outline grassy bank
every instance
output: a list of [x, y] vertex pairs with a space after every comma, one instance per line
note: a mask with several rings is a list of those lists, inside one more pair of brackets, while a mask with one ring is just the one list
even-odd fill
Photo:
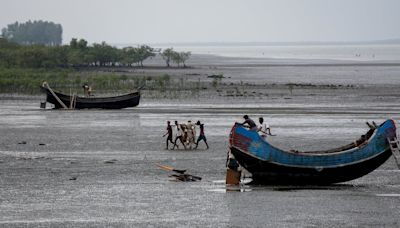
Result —
[[220, 75], [208, 75], [199, 73], [195, 75], [182, 72], [177, 72], [172, 69], [167, 69], [153, 73], [152, 69], [136, 70], [120, 68], [109, 68], [100, 70], [88, 68], [82, 69], [32, 69], [10, 68], [0, 68], [0, 94], [36, 95], [41, 93], [39, 87], [43, 81], [47, 81], [52, 88], [67, 94], [74, 93], [79, 95], [83, 95], [82, 85], [86, 83], [90, 84], [94, 90], [94, 95], [114, 95], [123, 94], [131, 91], [135, 91], [140, 87], [144, 86], [143, 97], [159, 99], [185, 99], [190, 98], [195, 99], [203, 97], [213, 98], [218, 97], [237, 99], [235, 98], [289, 99], [296, 96], [318, 97], [323, 96], [331, 96], [335, 94], [351, 94], [356, 90], [364, 90], [363, 87], [350, 85], [330, 85], [296, 84], [292, 83], [282, 84], [253, 84], [241, 81], [233, 81]]
[[52, 88], [68, 93], [70, 92], [81, 93], [83, 84], [87, 83], [91, 85], [97, 94], [108, 94], [125, 93], [144, 86], [151, 93], [176, 97], [179, 92], [186, 91], [192, 93], [206, 88], [206, 84], [199, 81], [190, 81], [182, 77], [178, 78], [172, 78], [168, 74], [156, 75], [130, 75], [129, 73], [117, 72], [108, 72], [98, 71], [66, 69], [32, 69], [10, 68], [0, 68], [0, 93], [25, 94], [40, 94], [39, 86], [46, 80]]

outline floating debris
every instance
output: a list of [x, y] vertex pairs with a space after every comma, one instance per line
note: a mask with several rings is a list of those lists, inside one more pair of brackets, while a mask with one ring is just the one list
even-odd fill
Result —
[[47, 145], [44, 143], [39, 143], [40, 147], [41, 146]]
[[18, 144], [27, 144], [27, 142], [25, 141], [20, 141], [22, 142], [18, 142]]
[[173, 174], [168, 177], [174, 177], [176, 181], [189, 182], [199, 181], [203, 178], [189, 174], [185, 174], [186, 170], [180, 169], [176, 169], [170, 166], [163, 165], [159, 164], [156, 164], [158, 167], [164, 170], [174, 172], [179, 174]]
[[69, 178], [69, 180], [77, 180], [77, 177], [74, 176], [74, 177]]
[[16, 157], [17, 160], [29, 160], [44, 159], [50, 159], [44, 156], [38, 156], [36, 157]]
[[188, 182], [192, 182], [199, 181], [203, 178], [200, 177], [188, 174], [175, 174], [168, 176], [171, 177], [175, 178], [176, 181]]
[[111, 159], [113, 160], [104, 161], [105, 164], [113, 164], [118, 160], [116, 159]]
[[219, 79], [226, 78], [222, 75], [224, 74], [215, 74], [211, 75], [208, 75], [207, 78], [210, 78]]

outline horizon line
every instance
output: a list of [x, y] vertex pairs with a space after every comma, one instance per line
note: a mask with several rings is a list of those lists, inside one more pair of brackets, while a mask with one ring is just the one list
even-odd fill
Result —
[[356, 45], [365, 44], [363, 45], [370, 44], [400, 44], [400, 38], [395, 38], [391, 39], [374, 40], [356, 41], [201, 41], [197, 42], [193, 41], [183, 42], [141, 42], [113, 42], [109, 44], [119, 46], [124, 45], [140, 45], [142, 44], [166, 46], [172, 45], [177, 46], [188, 46], [186, 45], [195, 46], [229, 46], [233, 45], [254, 46], [276, 46], [283, 45], [281, 46], [300, 45]]

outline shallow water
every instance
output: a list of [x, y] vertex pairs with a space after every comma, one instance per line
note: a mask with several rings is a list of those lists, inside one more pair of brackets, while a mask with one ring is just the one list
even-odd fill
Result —
[[[179, 46], [175, 48], [180, 51], [190, 51], [194, 54], [204, 54], [231, 57], [264, 58], [290, 59], [335, 60], [350, 60], [359, 61], [400, 60], [400, 45], [396, 44], [384, 45], [375, 44], [377, 45], [365, 45], [361, 44], [359, 45], [280, 45], [223, 45], [219, 46], [215, 45], [205, 46]], [[159, 47], [162, 48], [169, 48], [167, 47]]]
[[[0, 226], [18, 227], [22, 226], [65, 227], [142, 227], [291, 227], [337, 227], [350, 226], [373, 227], [381, 226], [396, 227], [400, 226], [400, 173], [391, 159], [377, 170], [359, 179], [341, 184], [323, 187], [311, 186], [244, 186], [228, 189], [224, 184], [228, 132], [233, 124], [246, 112], [254, 117], [265, 116], [277, 136], [267, 139], [279, 147], [309, 150], [334, 147], [353, 141], [368, 130], [364, 121], [381, 122], [387, 118], [386, 112], [395, 109], [391, 117], [400, 119], [399, 104], [391, 104], [389, 110], [374, 103], [365, 103], [372, 109], [359, 112], [358, 107], [347, 106], [342, 112], [331, 112], [341, 105], [326, 107], [317, 105], [289, 103], [274, 111], [267, 103], [261, 108], [253, 109], [249, 103], [223, 106], [211, 101], [202, 101], [195, 105], [158, 101], [147, 101], [137, 108], [121, 110], [87, 110], [67, 111], [38, 109], [39, 101], [0, 100]], [[200, 120], [205, 123], [206, 133], [211, 149], [205, 151], [203, 143], [198, 150], [165, 150], [163, 134], [166, 120], [176, 120], [183, 122], [190, 119], [194, 121]], [[173, 166], [203, 178], [200, 182], [185, 183], [170, 181], [169, 173], [156, 167], [156, 163]], [[296, 104], [299, 108], [293, 110]]]

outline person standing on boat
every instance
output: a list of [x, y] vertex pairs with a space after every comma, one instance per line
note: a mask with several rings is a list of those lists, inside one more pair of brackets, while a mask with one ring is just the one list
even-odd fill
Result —
[[174, 143], [174, 145], [172, 149], [173, 151], [176, 145], [178, 148], [178, 145], [176, 144], [178, 139], [179, 139], [182, 144], [186, 150], [186, 147], [182, 137], [182, 128], [178, 123], [178, 121], [175, 121], [176, 131], [176, 137]]
[[88, 89], [87, 93], [88, 91], [88, 97], [91, 97], [92, 95], [92, 87], [90, 86], [89, 85]]
[[90, 97], [92, 94], [91, 95], [92, 91], [92, 87], [90, 86], [86, 83], [82, 86], [84, 90], [84, 96], [86, 97]]
[[208, 145], [206, 137], [204, 131], [204, 124], [200, 124], [202, 123], [199, 121], [197, 121], [196, 125], [198, 125], [200, 129], [200, 133], [196, 143], [196, 145], [195, 149], [197, 149], [199, 143], [202, 139], [204, 141], [207, 147], [207, 149], [209, 149], [209, 145]]
[[84, 95], [85, 97], [89, 97], [92, 96], [92, 87], [90, 86], [86, 83], [82, 86], [84, 90]]
[[[163, 135], [163, 137], [168, 136], [166, 142], [166, 148], [168, 151], [169, 147], [169, 142], [172, 142], [170, 143], [175, 144], [172, 139], [173, 135], [172, 125], [171, 127], [170, 122], [171, 121], [167, 121], [167, 129], [166, 127], [167, 132]], [[180, 148], [177, 145], [178, 149]]]
[[265, 122], [264, 121], [263, 117], [259, 117], [259, 121], [260, 125], [258, 129], [258, 133], [259, 131], [261, 135], [264, 139], [265, 138], [269, 135], [271, 135], [271, 133], [269, 125]]
[[89, 87], [87, 83], [85, 83], [82, 87], [84, 90], [84, 96], [86, 97], [90, 96], [88, 94]]
[[257, 126], [254, 121], [250, 118], [249, 117], [248, 115], [244, 115], [243, 118], [246, 120], [242, 123], [239, 123], [239, 124], [249, 128], [252, 131], [257, 131]]

